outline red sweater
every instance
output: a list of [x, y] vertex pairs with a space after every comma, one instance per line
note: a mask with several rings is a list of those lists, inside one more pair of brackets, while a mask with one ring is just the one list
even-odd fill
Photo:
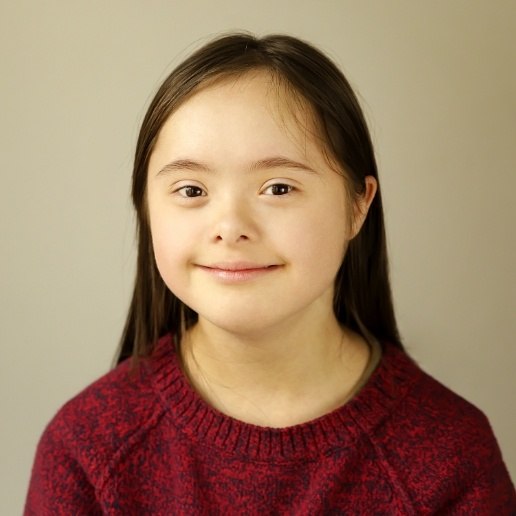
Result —
[[39, 442], [25, 509], [25, 515], [184, 515], [231, 514], [261, 515], [380, 514], [397, 515], [444, 514], [505, 515], [516, 514], [516, 494], [488, 421], [480, 411], [420, 370], [406, 354], [386, 344], [379, 366], [361, 391], [343, 407], [311, 422], [283, 429], [270, 429], [245, 424], [216, 412], [193, 391], [182, 373], [170, 338], [163, 338], [154, 357], [144, 361], [137, 375], [129, 375], [128, 362], [122, 364], [67, 403], [48, 426]]

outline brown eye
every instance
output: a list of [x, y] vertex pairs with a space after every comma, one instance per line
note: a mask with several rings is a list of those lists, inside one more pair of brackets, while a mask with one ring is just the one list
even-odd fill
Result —
[[199, 187], [190, 185], [181, 188], [176, 191], [183, 197], [193, 198], [205, 195], [204, 191]]
[[293, 188], [291, 185], [278, 183], [279, 184], [274, 184], [268, 187], [265, 191], [267, 193], [271, 195], [278, 196], [284, 195], [288, 194], [292, 192]]

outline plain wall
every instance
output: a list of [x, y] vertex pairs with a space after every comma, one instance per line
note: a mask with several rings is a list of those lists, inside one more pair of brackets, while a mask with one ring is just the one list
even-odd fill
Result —
[[284, 32], [310, 40], [336, 60], [359, 93], [375, 140], [384, 195], [395, 302], [403, 339], [409, 351], [427, 371], [482, 409], [489, 416], [512, 476], [516, 478], [515, 339], [516, 330], [514, 208], [516, 149], [515, 62], [516, 5], [512, 0], [401, 1], [321, 1], [143, 0], [35, 1], [20, 0], [0, 3], [0, 51], [1, 55], [0, 132], [0, 261], [0, 402], [0, 514], [21, 513], [37, 440], [47, 422], [64, 402], [109, 369], [128, 307], [134, 267], [134, 222], [129, 199], [131, 161], [139, 124], [156, 87], [177, 62], [212, 36], [228, 30], [245, 29], [260, 34]]

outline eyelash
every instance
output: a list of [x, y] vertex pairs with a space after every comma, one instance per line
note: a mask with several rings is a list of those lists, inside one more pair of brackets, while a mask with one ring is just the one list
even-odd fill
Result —
[[[187, 185], [174, 190], [173, 193], [178, 193], [180, 197], [189, 199], [193, 198], [202, 197], [207, 195], [205, 191], [202, 188], [195, 185]], [[279, 197], [280, 196], [284, 196], [292, 193], [295, 189], [293, 186], [285, 183], [275, 183], [264, 188], [264, 192], [270, 189], [279, 189], [283, 190], [286, 188], [287, 191], [282, 193], [270, 194], [270, 195]], [[195, 190], [202, 193], [199, 195], [189, 195], [187, 192], [193, 193], [191, 192]]]

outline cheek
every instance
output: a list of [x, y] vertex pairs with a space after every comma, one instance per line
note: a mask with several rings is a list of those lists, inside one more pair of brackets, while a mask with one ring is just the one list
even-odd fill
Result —
[[331, 203], [327, 206], [318, 206], [304, 214], [301, 214], [292, 221], [281, 237], [291, 243], [290, 247], [297, 257], [299, 263], [303, 264], [304, 268], [311, 268], [324, 269], [320, 272], [331, 274], [337, 271], [342, 262], [349, 239], [349, 229], [346, 216], [346, 210], [338, 204]]
[[154, 254], [157, 266], [161, 276], [167, 285], [171, 290], [184, 278], [184, 274], [180, 274], [180, 269], [184, 264], [188, 257], [191, 250], [192, 243], [195, 242], [195, 237], [191, 235], [192, 231], [183, 224], [178, 224], [176, 218], [162, 214], [151, 213], [151, 231]]

